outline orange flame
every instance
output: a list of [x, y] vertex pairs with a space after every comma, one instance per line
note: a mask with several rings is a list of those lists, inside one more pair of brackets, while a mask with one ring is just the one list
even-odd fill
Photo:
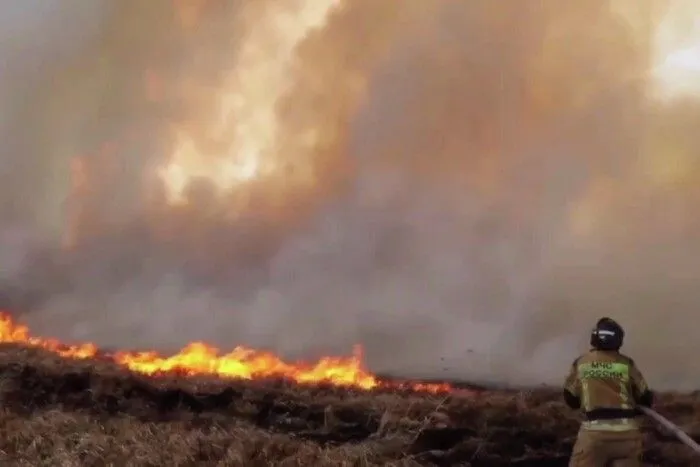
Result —
[[[175, 355], [164, 357], [154, 351], [134, 352], [117, 352], [110, 356], [115, 363], [133, 372], [153, 376], [165, 374], [174, 374], [190, 376], [205, 375], [234, 379], [252, 379], [280, 378], [290, 380], [300, 384], [322, 383], [368, 390], [383, 387], [408, 389], [422, 392], [439, 393], [452, 391], [451, 385], [444, 383], [390, 383], [381, 381], [363, 366], [361, 347], [357, 346], [353, 355], [349, 357], [324, 357], [314, 364], [304, 363], [287, 363], [270, 352], [258, 351], [242, 347], [237, 347], [229, 353], [221, 354], [218, 349], [201, 342], [195, 342], [187, 345]], [[96, 357], [100, 352], [96, 344], [88, 343], [73, 345], [66, 345], [54, 339], [32, 337], [27, 326], [15, 323], [7, 314], [0, 314], [0, 343], [18, 344], [46, 349], [63, 357], [83, 360]]]

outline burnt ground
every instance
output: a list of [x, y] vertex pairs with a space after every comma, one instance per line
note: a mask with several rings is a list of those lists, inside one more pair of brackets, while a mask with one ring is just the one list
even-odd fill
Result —
[[[39, 350], [5, 347], [0, 350], [0, 393], [3, 403], [0, 415], [0, 465], [33, 466], [103, 466], [107, 465], [168, 466], [210, 465], [233, 466], [372, 466], [454, 465], [475, 466], [566, 466], [578, 425], [577, 416], [562, 404], [557, 390], [499, 391], [474, 388], [446, 396], [381, 390], [371, 392], [318, 386], [297, 386], [281, 381], [244, 382], [162, 376], [148, 378], [132, 374], [103, 361], [67, 361]], [[700, 465], [691, 450], [650, 424], [645, 427], [646, 438], [645, 465], [681, 466]], [[700, 439], [700, 394], [662, 394], [657, 410], [677, 423], [696, 439]]]

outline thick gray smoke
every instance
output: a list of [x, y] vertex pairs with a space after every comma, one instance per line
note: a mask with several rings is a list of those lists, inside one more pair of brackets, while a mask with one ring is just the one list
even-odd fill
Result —
[[[138, 188], [142, 177], [168, 152], [170, 122], [203, 114], [203, 102], [166, 98], [155, 104], [144, 90], [144, 77], [156, 69], [166, 85], [190, 78], [205, 87], [236, 50], [226, 18], [235, 16], [239, 3], [206, 2], [195, 36], [178, 25], [171, 2], [123, 2], [109, 11], [100, 3], [59, 2], [61, 15], [46, 16], [51, 1], [23, 2], [1, 51], [5, 65], [0, 82], [3, 141], [2, 269], [6, 303], [38, 334], [73, 340], [90, 340], [109, 347], [175, 350], [191, 340], [205, 340], [226, 349], [241, 344], [272, 349], [292, 358], [347, 353], [355, 343], [363, 343], [372, 370], [408, 376], [489, 380], [513, 384], [558, 383], [576, 354], [585, 349], [589, 327], [604, 314], [617, 318], [628, 329], [627, 349], [658, 388], [695, 386], [699, 346], [687, 331], [700, 304], [696, 201], [699, 194], [692, 171], [673, 182], [653, 182], [642, 163], [673, 147], [674, 154], [697, 154], [700, 107], [690, 100], [655, 105], [645, 96], [650, 60], [646, 24], [626, 25], [604, 0], [581, 2], [503, 2], [405, 1], [400, 9], [370, 1], [355, 1], [307, 41], [298, 61], [303, 72], [286, 100], [290, 132], [321, 115], [328, 142], [314, 154], [323, 182], [315, 191], [294, 197], [279, 211], [261, 203], [232, 225], [224, 221], [205, 184], [191, 192], [195, 210], [154, 206]], [[87, 154], [93, 181], [83, 198], [80, 239], [70, 252], [58, 247], [65, 230], [71, 157]], [[368, 85], [349, 90], [359, 79]]]

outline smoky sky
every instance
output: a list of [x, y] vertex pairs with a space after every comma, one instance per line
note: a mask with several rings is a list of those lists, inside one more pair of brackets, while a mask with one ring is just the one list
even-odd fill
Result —
[[[280, 187], [262, 184], [245, 195], [246, 210], [233, 220], [225, 216], [232, 200], [217, 199], [204, 179], [190, 187], [190, 207], [165, 206], [152, 170], [172, 152], [174, 122], [205, 122], [223, 69], [236, 57], [243, 29], [256, 19], [240, 16], [246, 2], [201, 2], [196, 28], [186, 28], [169, 0], [78, 3], [58, 0], [2, 4], [3, 70], [0, 79], [3, 142], [0, 250], [4, 301], [36, 334], [91, 341], [107, 347], [173, 350], [197, 339], [228, 349], [240, 344], [271, 349], [289, 358], [348, 353], [354, 343], [362, 344], [371, 370], [404, 376], [488, 380], [512, 384], [559, 383], [576, 354], [585, 350], [590, 327], [601, 315], [617, 318], [628, 331], [626, 347], [655, 387], [693, 387], [699, 347], [688, 332], [699, 304], [696, 163], [671, 182], [659, 176], [670, 157], [697, 154], [700, 107], [691, 97], [660, 103], [648, 97], [652, 24], [629, 24], [604, 0], [521, 2], [453, 1], [347, 2], [299, 47], [288, 91], [279, 102], [286, 160], [309, 160], [318, 183], [271, 200], [267, 193]], [[88, 176], [77, 209], [71, 202], [71, 159], [83, 157]], [[77, 243], [70, 249], [61, 246], [71, 212], [77, 211]], [[324, 136], [314, 148], [298, 147], [295, 136], [311, 128]]]

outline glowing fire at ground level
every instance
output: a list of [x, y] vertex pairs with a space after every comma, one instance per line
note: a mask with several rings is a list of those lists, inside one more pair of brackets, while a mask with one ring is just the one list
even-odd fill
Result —
[[[163, 356], [154, 351], [132, 352], [118, 352], [106, 355], [117, 364], [136, 373], [151, 375], [174, 374], [192, 376], [214, 376], [233, 379], [254, 379], [277, 378], [290, 380], [302, 384], [322, 383], [368, 390], [382, 387], [389, 388], [393, 387], [433, 393], [450, 392], [453, 388], [448, 384], [416, 383], [410, 382], [402, 383], [381, 381], [364, 367], [360, 347], [356, 348], [354, 355], [349, 357], [323, 357], [315, 363], [287, 363], [272, 353], [239, 347], [226, 354], [221, 354], [219, 350], [204, 343], [194, 341], [172, 356]], [[67, 345], [57, 340], [31, 336], [28, 327], [14, 322], [8, 314], [0, 314], [0, 343], [22, 345], [44, 349], [66, 358], [85, 360], [104, 355], [94, 343]]]

